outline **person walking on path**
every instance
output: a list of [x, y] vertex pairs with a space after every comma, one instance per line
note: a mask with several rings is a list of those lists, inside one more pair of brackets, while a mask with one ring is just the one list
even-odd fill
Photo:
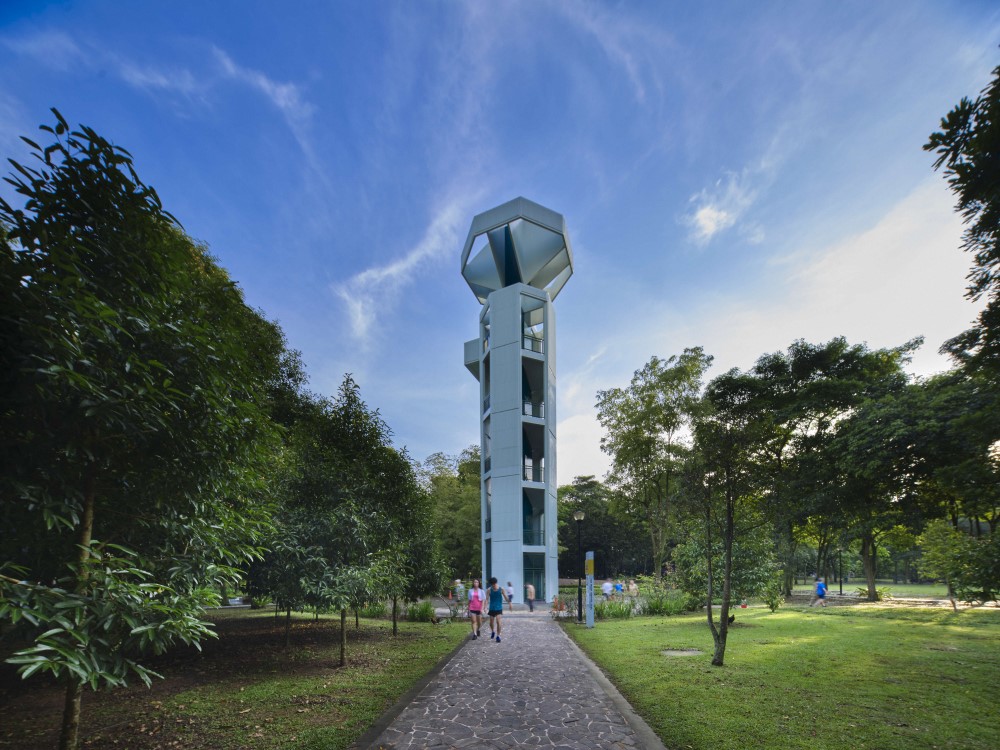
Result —
[[531, 582], [525, 584], [526, 598], [530, 613], [534, 611], [533, 604], [535, 597], [535, 588]]
[[501, 641], [502, 619], [504, 600], [508, 599], [506, 592], [500, 588], [497, 578], [493, 577], [489, 579], [490, 588], [487, 590], [488, 602], [488, 614], [490, 619], [491, 639], [498, 643]]
[[472, 586], [468, 592], [468, 610], [472, 631], [472, 639], [476, 639], [479, 637], [482, 621], [482, 612], [484, 603], [486, 599], [485, 593], [480, 587], [480, 583], [478, 579], [474, 579]]
[[508, 581], [506, 587], [505, 592], [507, 596], [508, 606], [508, 611], [512, 612], [512, 602], [514, 594], [514, 588], [511, 581]]
[[817, 579], [815, 592], [816, 594], [816, 598], [810, 606], [814, 606], [818, 603], [823, 607], [825, 607], [825, 599], [827, 591], [827, 587], [822, 577]]

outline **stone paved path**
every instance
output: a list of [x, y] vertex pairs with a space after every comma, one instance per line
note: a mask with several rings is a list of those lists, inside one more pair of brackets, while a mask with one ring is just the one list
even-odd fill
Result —
[[550, 618], [547, 612], [505, 614], [502, 643], [490, 641], [487, 620], [482, 638], [467, 641], [442, 670], [424, 688], [377, 737], [369, 747], [396, 750], [423, 748], [510, 748], [518, 746], [568, 748], [617, 748], [663, 750], [662, 744], [617, 691]]

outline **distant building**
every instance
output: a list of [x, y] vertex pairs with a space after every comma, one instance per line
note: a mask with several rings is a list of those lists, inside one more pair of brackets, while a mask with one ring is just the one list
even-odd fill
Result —
[[563, 216], [522, 197], [474, 217], [462, 254], [461, 273], [483, 307], [479, 317], [479, 337], [465, 343], [465, 365], [480, 382], [482, 569], [486, 580], [495, 575], [502, 582], [512, 580], [516, 602], [523, 602], [525, 582], [534, 584], [537, 599], [549, 600], [558, 593], [558, 551], [556, 462], [556, 348], [554, 300], [573, 272], [572, 252]]

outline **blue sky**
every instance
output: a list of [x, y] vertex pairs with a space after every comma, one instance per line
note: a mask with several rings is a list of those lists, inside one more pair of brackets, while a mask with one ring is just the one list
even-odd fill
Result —
[[473, 216], [520, 194], [564, 214], [573, 243], [576, 272], [558, 298], [559, 482], [607, 470], [593, 407], [597, 390], [624, 384], [653, 354], [664, 357], [699, 344], [716, 357], [714, 375], [802, 338], [819, 343], [839, 334], [874, 347], [898, 345], [920, 334], [928, 339], [910, 369], [922, 376], [948, 367], [937, 347], [972, 321], [976, 308], [962, 298], [970, 259], [959, 250], [961, 227], [945, 184], [921, 146], [951, 105], [983, 88], [1000, 59], [1000, 7], [992, 2], [484, 2], [49, 2], [0, 2], [0, 154], [23, 158], [19, 135], [34, 135], [53, 107], [132, 151], [139, 172], [193, 237], [205, 243], [245, 290], [247, 301], [281, 323], [292, 346], [302, 351], [314, 391], [331, 394], [348, 371], [415, 459], [478, 442], [478, 386], [463, 366], [463, 342], [476, 336], [479, 305], [459, 274], [460, 252]]

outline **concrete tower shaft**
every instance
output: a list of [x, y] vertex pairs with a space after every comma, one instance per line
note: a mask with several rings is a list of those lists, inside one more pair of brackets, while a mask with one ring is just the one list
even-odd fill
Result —
[[537, 599], [550, 600], [558, 591], [557, 540], [555, 315], [552, 302], [573, 272], [572, 252], [562, 215], [521, 197], [474, 217], [462, 256], [462, 274], [482, 306], [478, 338], [465, 343], [465, 364], [480, 383], [481, 407], [481, 503], [482, 573], [485, 580], [495, 575], [502, 584], [513, 583], [516, 602], [524, 602], [525, 582], [534, 584]]

